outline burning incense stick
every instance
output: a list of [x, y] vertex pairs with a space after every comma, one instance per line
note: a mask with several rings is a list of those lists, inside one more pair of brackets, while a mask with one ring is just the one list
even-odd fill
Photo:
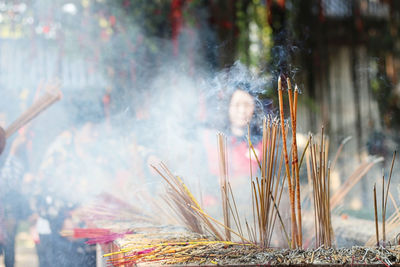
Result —
[[26, 124], [50, 106], [57, 101], [61, 99], [61, 92], [56, 84], [55, 86], [50, 86], [47, 90], [45, 94], [41, 97], [29, 108], [19, 117], [10, 125], [6, 128], [5, 132], [6, 134], [6, 138], [8, 138]]
[[297, 202], [298, 222], [299, 232], [298, 230], [299, 238], [299, 246], [302, 247], [302, 225], [301, 204], [300, 182], [299, 169], [298, 157], [297, 138], [297, 108], [298, 90], [299, 92], [297, 85], [295, 85], [294, 98], [294, 113], [292, 129], [293, 133], [293, 152], [295, 165], [296, 177]]
[[287, 148], [286, 137], [285, 125], [284, 120], [283, 97], [283, 91], [281, 83], [281, 77], [279, 77], [278, 82], [278, 94], [280, 114], [281, 123], [282, 131], [282, 139], [284, 152], [285, 160], [286, 173], [288, 182], [289, 194], [291, 214], [291, 227], [292, 235], [291, 248], [295, 248], [297, 243], [297, 225], [296, 221], [295, 200], [294, 191], [291, 176], [290, 174], [289, 159]]
[[295, 87], [294, 98], [292, 101], [292, 90], [291, 83], [289, 78], [287, 78], [288, 92], [290, 111], [292, 131], [292, 161], [293, 179], [295, 180], [296, 192], [297, 223], [298, 229], [298, 234], [297, 239], [299, 247], [302, 247], [302, 231], [301, 208], [300, 185], [298, 157], [296, 132], [297, 124], [296, 126], [297, 116], [297, 107], [298, 89], [297, 84]]

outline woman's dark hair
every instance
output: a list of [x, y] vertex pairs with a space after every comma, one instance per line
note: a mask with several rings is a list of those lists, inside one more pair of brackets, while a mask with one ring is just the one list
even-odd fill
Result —
[[[254, 142], [258, 141], [262, 134], [262, 121], [265, 114], [262, 102], [258, 99], [258, 94], [251, 89], [251, 84], [247, 82], [241, 82], [236, 83], [232, 86], [230, 86], [227, 89], [226, 101], [222, 101], [224, 105], [224, 121], [223, 130], [226, 134], [231, 135], [231, 129], [230, 125], [231, 123], [229, 117], [229, 109], [232, 98], [235, 92], [239, 90], [243, 91], [247, 93], [253, 97], [254, 103], [254, 111], [252, 117], [250, 121], [250, 134]], [[247, 130], [246, 135], [247, 137]]]
[[211, 85], [217, 90], [213, 97], [217, 99], [215, 105], [216, 105], [218, 114], [210, 114], [213, 116], [212, 121], [212, 126], [229, 135], [232, 134], [231, 132], [229, 116], [229, 108], [233, 94], [238, 90], [241, 90], [247, 93], [253, 97], [255, 106], [253, 116], [250, 122], [250, 133], [253, 140], [255, 142], [262, 137], [262, 123], [264, 116], [270, 112], [264, 108], [271, 104], [271, 100], [267, 99], [260, 100], [259, 95], [264, 92], [267, 83], [265, 79], [254, 77], [245, 66], [238, 62], [236, 62], [232, 67], [218, 74]]

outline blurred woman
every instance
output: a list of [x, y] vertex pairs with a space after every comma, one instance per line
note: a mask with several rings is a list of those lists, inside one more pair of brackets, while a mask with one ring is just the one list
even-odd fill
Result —
[[[250, 165], [254, 173], [258, 171], [258, 164], [253, 152], [258, 155], [261, 148], [261, 132], [262, 122], [261, 117], [264, 115], [262, 105], [257, 99], [255, 94], [251, 91], [249, 83], [236, 83], [233, 87], [226, 89], [226, 100], [224, 101], [226, 108], [221, 110], [224, 115], [222, 122], [218, 123], [222, 126], [206, 130], [203, 135], [203, 141], [205, 145], [207, 153], [208, 165], [210, 172], [215, 175], [219, 175], [219, 171], [216, 135], [217, 130], [225, 134], [227, 141], [229, 172], [232, 184], [239, 183], [240, 178], [246, 177], [250, 177]], [[248, 126], [250, 130], [250, 138], [254, 148], [254, 152], [249, 150], [248, 141]]]
[[[254, 154], [260, 159], [262, 146], [261, 137], [262, 119], [264, 115], [263, 106], [252, 89], [250, 83], [239, 82], [225, 88], [223, 99], [221, 101], [222, 106], [219, 110], [223, 116], [218, 122], [214, 123], [215, 127], [204, 130], [203, 137], [203, 145], [205, 148], [208, 167], [210, 175], [205, 180], [206, 189], [203, 199], [204, 206], [211, 213], [221, 214], [217, 207], [220, 200], [220, 192], [218, 183], [219, 179], [219, 162], [220, 162], [216, 137], [217, 131], [222, 132], [226, 137], [226, 149], [228, 173], [228, 177], [238, 208], [243, 207], [247, 207], [251, 200], [250, 175], [254, 177], [259, 170], [257, 160]], [[249, 148], [248, 129], [250, 129], [250, 139], [254, 149]]]
[[21, 129], [16, 137], [11, 144], [9, 151], [6, 154], [5, 160], [0, 171], [0, 220], [1, 228], [1, 247], [4, 253], [4, 261], [6, 267], [10, 267], [14, 266], [15, 258], [15, 240], [17, 232], [17, 228], [20, 221], [27, 219], [30, 214], [29, 202], [25, 193], [26, 186], [24, 180], [24, 175], [28, 167], [26, 149], [27, 138], [25, 129]]
[[[95, 251], [82, 240], [70, 240], [59, 233], [65, 228], [65, 224], [71, 222], [71, 213], [91, 197], [92, 190], [96, 190], [103, 185], [100, 178], [104, 169], [99, 167], [105, 162], [98, 162], [100, 155], [96, 150], [99, 140], [97, 128], [90, 122], [85, 122], [81, 127], [75, 128], [71, 131], [65, 131], [59, 135], [49, 147], [43, 159], [33, 196], [33, 208], [38, 216], [36, 226], [39, 237], [39, 241], [36, 246], [39, 258], [40, 267], [55, 266], [95, 266]], [[79, 221], [72, 228], [84, 227], [83, 222]]]

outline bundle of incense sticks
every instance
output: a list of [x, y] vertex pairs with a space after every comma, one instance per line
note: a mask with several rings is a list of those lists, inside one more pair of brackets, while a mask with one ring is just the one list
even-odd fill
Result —
[[[221, 227], [238, 237], [244, 242], [250, 243], [250, 241], [245, 238], [241, 232], [237, 232], [231, 228], [220, 222], [209, 215], [203, 210], [199, 203], [179, 176], [174, 176], [164, 163], [160, 163], [159, 167], [161, 170], [151, 164], [151, 166], [167, 183], [169, 191], [167, 197], [164, 199], [169, 205], [178, 217], [180, 221], [189, 229], [196, 233], [205, 234], [203, 233], [208, 233], [218, 240], [223, 241], [226, 236], [222, 235], [219, 228]], [[227, 205], [232, 212], [232, 208], [228, 201]]]
[[[251, 172], [252, 203], [253, 207], [253, 215], [255, 224], [253, 229], [246, 224], [248, 228], [249, 235], [254, 243], [259, 243], [261, 247], [270, 247], [272, 236], [275, 228], [275, 222], [278, 217], [285, 236], [284, 237], [290, 246], [289, 238], [284, 224], [279, 211], [279, 206], [285, 182], [286, 176], [285, 174], [282, 181], [283, 152], [279, 155], [282, 135], [281, 135], [279, 119], [270, 117], [263, 119], [263, 132], [261, 162], [260, 164], [257, 155], [254, 151], [254, 148], [250, 140], [250, 131], [248, 127], [248, 137], [249, 147], [258, 161], [261, 172], [261, 178], [256, 177], [254, 180]], [[255, 235], [258, 231], [258, 236]]]
[[314, 210], [315, 244], [317, 248], [323, 245], [326, 247], [331, 247], [334, 239], [331, 216], [330, 197], [330, 173], [331, 169], [329, 164], [327, 164], [328, 144], [324, 135], [324, 128], [322, 127], [321, 139], [319, 143], [314, 142], [314, 137], [310, 135], [309, 143], [310, 143], [309, 157], [307, 161], [308, 167], [307, 167], [309, 179], [312, 181], [313, 194]]
[[164, 171], [166, 173], [166, 177], [170, 178], [171, 185], [176, 187], [171, 187], [167, 188], [167, 194], [164, 198], [165, 201], [170, 207], [178, 218], [179, 221], [184, 222], [184, 225], [188, 227], [192, 231], [200, 234], [204, 234], [204, 229], [202, 224], [202, 220], [192, 211], [190, 205], [193, 205], [200, 209], [201, 209], [199, 204], [187, 187], [180, 178], [172, 175], [164, 164], [160, 166]]
[[187, 187], [180, 178], [173, 175], [164, 163], [160, 163], [159, 167], [161, 170], [154, 166], [152, 166], [161, 177], [167, 182], [168, 186], [167, 195], [164, 199], [174, 212], [180, 222], [182, 222], [187, 228], [196, 233], [204, 234], [204, 231], [202, 221], [208, 226], [211, 231], [218, 239], [222, 240], [223, 238], [219, 232], [208, 219], [192, 209], [191, 206], [195, 207], [200, 210], [202, 210], [199, 204]]
[[[368, 172], [374, 165], [384, 160], [381, 158], [372, 158], [360, 164], [351, 175], [347, 177], [347, 178], [341, 186], [336, 190], [334, 194], [330, 196], [329, 204], [330, 208], [330, 214], [341, 203], [346, 196], [351, 190]], [[307, 164], [308, 183], [309, 187], [309, 192], [302, 201], [304, 201], [307, 197], [314, 202], [314, 199], [316, 191], [314, 190], [313, 171], [311, 163], [311, 156], [309, 151], [306, 158]], [[344, 146], [352, 137], [346, 137], [341, 143], [334, 157], [333, 163], [330, 166], [330, 173], [334, 170], [337, 161], [342, 150]], [[326, 168], [327, 164], [326, 163], [328, 158], [329, 144], [328, 137], [324, 135], [324, 151], [325, 163], [323, 164]], [[306, 151], [310, 144], [311, 139], [314, 139], [310, 133], [306, 147], [303, 153], [302, 158], [300, 162], [300, 167]], [[307, 243], [311, 242], [312, 239], [318, 240], [315, 230], [314, 235], [310, 232], [306, 235], [309, 236]], [[319, 156], [320, 151], [315, 152], [317, 148], [320, 149], [317, 143], [317, 146], [314, 152], [317, 156], [317, 164], [318, 162]], [[315, 220], [315, 223], [318, 225], [319, 221]]]
[[43, 95], [30, 107], [12, 123], [5, 129], [6, 138], [8, 138], [38, 115], [50, 106], [57, 101], [61, 99], [61, 92], [58, 85], [53, 85], [48, 87], [44, 95]]

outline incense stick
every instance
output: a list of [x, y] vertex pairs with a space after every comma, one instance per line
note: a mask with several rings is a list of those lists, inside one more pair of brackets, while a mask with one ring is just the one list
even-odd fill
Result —
[[283, 91], [281, 83], [281, 77], [279, 77], [278, 82], [278, 92], [279, 106], [281, 123], [282, 131], [282, 139], [284, 152], [285, 160], [286, 173], [288, 182], [289, 194], [291, 214], [291, 237], [292, 235], [291, 247], [295, 249], [297, 242], [297, 225], [296, 220], [295, 201], [294, 190], [292, 185], [292, 181], [290, 173], [289, 160], [287, 149], [286, 139], [286, 135], [284, 119], [283, 100]]
[[[295, 87], [293, 109], [292, 127], [293, 141], [292, 139], [293, 147], [293, 158], [295, 170], [296, 184], [297, 207], [298, 225], [298, 246], [302, 248], [302, 228], [301, 207], [300, 183], [299, 170], [298, 160], [297, 141], [296, 131], [297, 127], [297, 105], [298, 89], [297, 84]], [[288, 78], [289, 83], [290, 85], [290, 81]]]
[[385, 243], [386, 236], [385, 233], [385, 198], [385, 180], [384, 171], [382, 168], [382, 195], [381, 206], [382, 224], [382, 230], [383, 246]]
[[219, 161], [220, 183], [221, 198], [222, 204], [224, 223], [227, 228], [225, 228], [225, 236], [226, 240], [231, 241], [231, 235], [229, 230], [230, 226], [230, 221], [229, 204], [228, 187], [227, 189], [228, 183], [228, 175], [227, 156], [226, 149], [227, 151], [226, 142], [226, 136], [221, 133], [218, 133], [217, 136], [218, 149]]
[[374, 212], [375, 222], [376, 238], [376, 246], [379, 246], [379, 237], [378, 222], [377, 205], [376, 189], [376, 185], [375, 183], [373, 188], [374, 204]]
[[[388, 183], [386, 190], [386, 195], [384, 192], [384, 188], [382, 189], [383, 191], [382, 202], [382, 217], [383, 221], [382, 224], [383, 244], [385, 244], [386, 238], [385, 226], [386, 213], [387, 201], [389, 190], [392, 174], [396, 153], [398, 152], [394, 151], [392, 161], [391, 166]], [[384, 177], [383, 179], [383, 184], [384, 182]], [[383, 197], [385, 197], [384, 201], [383, 198]]]
[[[250, 136], [250, 125], [248, 122], [247, 127], [248, 133], [247, 137], [249, 149], [249, 161], [250, 179], [250, 189], [251, 193], [252, 209], [253, 220], [254, 230], [256, 229], [255, 209], [255, 202], [254, 198], [255, 198], [253, 187], [253, 176], [252, 163], [252, 159], [251, 148], [252, 148]], [[256, 236], [254, 236], [254, 242], [256, 242]], [[254, 155], [255, 154], [256, 154], [254, 150], [253, 148]], [[247, 220], [246, 223], [247, 225]]]
[[45, 94], [41, 97], [30, 107], [5, 129], [6, 138], [8, 138], [38, 115], [50, 106], [57, 101], [61, 99], [61, 92], [58, 88], [58, 86], [54, 86], [49, 88]]

